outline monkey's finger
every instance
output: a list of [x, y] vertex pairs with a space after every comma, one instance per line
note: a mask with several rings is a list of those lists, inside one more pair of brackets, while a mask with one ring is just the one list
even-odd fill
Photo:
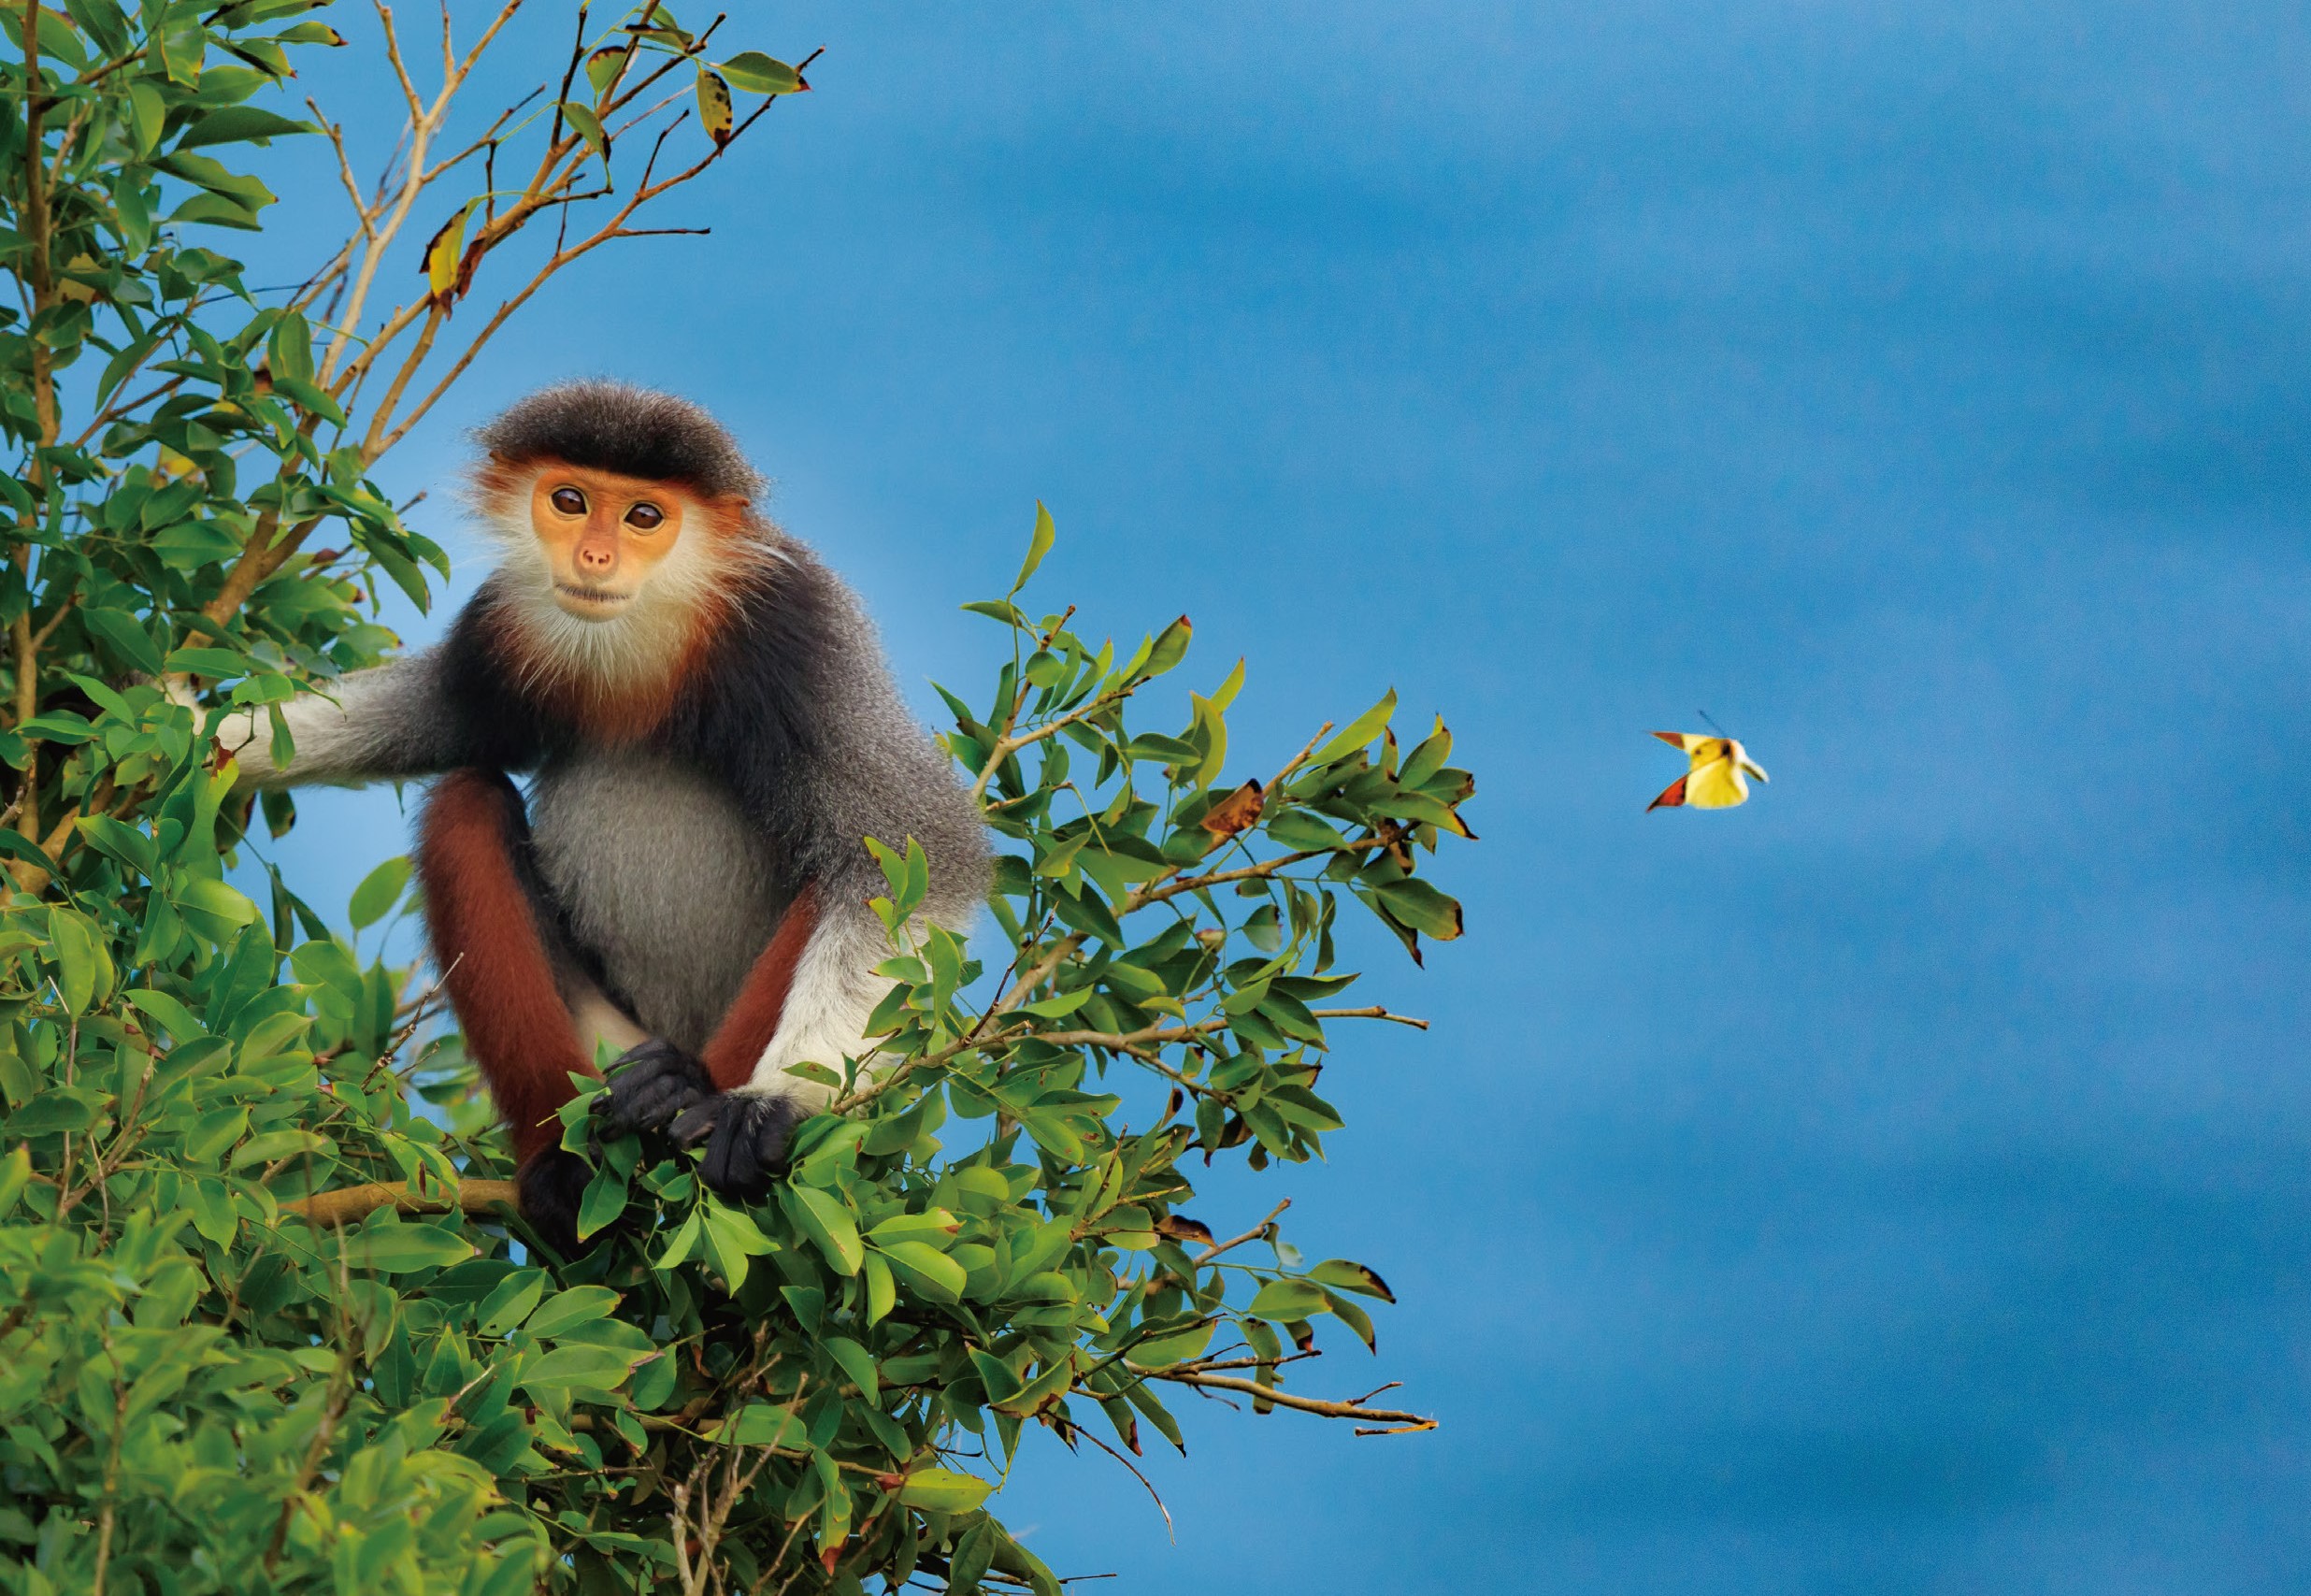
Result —
[[611, 1135], [661, 1129], [681, 1114], [712, 1096], [711, 1090], [686, 1081], [656, 1079], [628, 1092], [611, 1092], [605, 1113], [605, 1129]]
[[716, 1106], [714, 1129], [699, 1171], [702, 1181], [723, 1196], [744, 1200], [759, 1197], [786, 1167], [785, 1151], [798, 1115], [793, 1105], [782, 1100], [751, 1093], [730, 1093]]
[[696, 1061], [662, 1042], [646, 1042], [624, 1056], [634, 1062], [614, 1071], [609, 1090], [597, 1099], [597, 1111], [605, 1116], [607, 1131], [612, 1135], [661, 1129], [684, 1111], [713, 1095], [712, 1084]]
[[726, 1196], [740, 1197], [751, 1195], [759, 1188], [761, 1172], [754, 1152], [754, 1139], [744, 1123], [748, 1116], [742, 1109], [725, 1115], [709, 1143], [700, 1172], [701, 1179], [712, 1189]]
[[692, 1104], [680, 1113], [668, 1128], [668, 1134], [677, 1144], [685, 1147], [693, 1145], [713, 1134], [728, 1106], [725, 1100], [731, 1094], [721, 1094]]

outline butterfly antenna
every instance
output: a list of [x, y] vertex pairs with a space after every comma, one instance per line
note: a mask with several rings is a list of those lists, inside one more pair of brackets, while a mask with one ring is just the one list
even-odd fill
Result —
[[1721, 737], [1730, 739], [1730, 734], [1711, 717], [1705, 710], [1698, 710], [1697, 712], [1702, 722], [1714, 730]]

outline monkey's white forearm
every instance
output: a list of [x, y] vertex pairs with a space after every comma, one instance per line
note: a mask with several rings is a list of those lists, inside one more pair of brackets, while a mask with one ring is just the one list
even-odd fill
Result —
[[316, 784], [356, 784], [370, 781], [410, 778], [440, 772], [457, 762], [457, 740], [438, 683], [433, 655], [422, 653], [341, 677], [328, 691], [302, 694], [280, 708], [295, 750], [285, 769], [272, 758], [273, 721], [264, 709], [237, 710], [221, 725], [216, 737], [238, 762], [237, 788], [276, 788]]
[[818, 1109], [832, 1096], [827, 1087], [787, 1072], [797, 1063], [812, 1062], [842, 1073], [845, 1057], [856, 1060], [870, 1074], [878, 1063], [864, 1027], [894, 983], [874, 969], [894, 954], [882, 925], [871, 913], [861, 911], [827, 916], [812, 936], [799, 959], [778, 1028], [760, 1057], [745, 1090]]

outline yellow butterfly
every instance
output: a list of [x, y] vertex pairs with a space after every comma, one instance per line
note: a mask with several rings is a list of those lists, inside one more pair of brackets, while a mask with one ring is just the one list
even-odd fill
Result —
[[1736, 806], [1747, 800], [1749, 793], [1744, 772], [1762, 782], [1771, 781], [1764, 769], [1750, 759], [1741, 742], [1728, 737], [1658, 731], [1651, 734], [1684, 752], [1689, 759], [1689, 769], [1655, 798], [1648, 808], [1685, 806], [1714, 809]]

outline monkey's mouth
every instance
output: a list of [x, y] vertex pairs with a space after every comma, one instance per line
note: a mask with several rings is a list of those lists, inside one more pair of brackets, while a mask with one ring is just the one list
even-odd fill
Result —
[[567, 613], [589, 618], [603, 618], [616, 613], [631, 601], [630, 594], [585, 588], [556, 582], [553, 589], [557, 602]]

